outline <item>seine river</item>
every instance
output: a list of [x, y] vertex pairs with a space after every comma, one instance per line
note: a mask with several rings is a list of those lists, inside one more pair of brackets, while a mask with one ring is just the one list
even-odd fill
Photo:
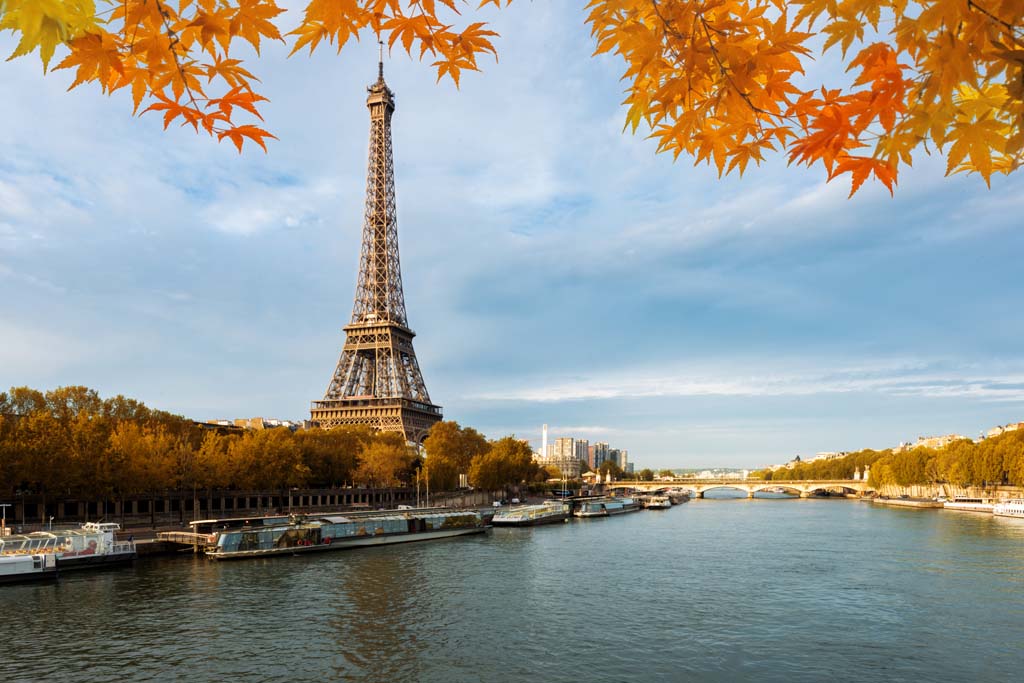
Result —
[[311, 556], [221, 564], [194, 558], [140, 560], [134, 568], [66, 575], [56, 584], [0, 587], [0, 613], [5, 639], [0, 657], [0, 681], [457, 681], [676, 681], [959, 680], [1010, 681], [1024, 674], [1024, 521], [945, 511], [882, 508], [851, 500], [698, 500], [672, 509], [530, 529], [497, 529], [485, 536]]

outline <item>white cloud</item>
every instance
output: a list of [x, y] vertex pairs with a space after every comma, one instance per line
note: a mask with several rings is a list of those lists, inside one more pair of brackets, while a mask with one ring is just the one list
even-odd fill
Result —
[[323, 178], [310, 180], [299, 185], [282, 185], [256, 181], [245, 181], [220, 192], [218, 196], [201, 209], [201, 215], [205, 221], [218, 230], [236, 236], [252, 236], [272, 229], [294, 228], [317, 221], [331, 214], [328, 208], [337, 202], [339, 180]]
[[987, 375], [984, 369], [955, 367], [940, 371], [940, 363], [891, 362], [872, 367], [850, 365], [824, 369], [820, 367], [802, 369], [784, 361], [775, 360], [739, 374], [732, 363], [709, 369], [706, 365], [652, 369], [623, 370], [586, 377], [533, 383], [529, 387], [480, 393], [472, 398], [493, 401], [558, 402], [566, 401], [708, 396], [745, 397], [813, 396], [842, 393], [874, 393], [935, 398], [966, 398], [993, 401], [1024, 401], [1024, 367], [1011, 370], [989, 368]]

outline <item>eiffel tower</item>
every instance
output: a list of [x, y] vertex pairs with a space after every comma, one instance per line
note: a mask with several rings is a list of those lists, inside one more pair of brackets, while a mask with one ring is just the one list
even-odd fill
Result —
[[345, 425], [369, 425], [379, 430], [402, 432], [409, 442], [422, 442], [431, 426], [442, 419], [442, 409], [430, 401], [413, 348], [412, 340], [415, 334], [408, 326], [400, 268], [392, 152], [391, 120], [395, 107], [395, 95], [384, 82], [382, 55], [377, 81], [368, 88], [367, 106], [370, 113], [370, 139], [365, 211], [358, 279], [351, 321], [344, 329], [346, 336], [340, 358], [323, 400], [312, 401], [311, 420], [323, 428]]

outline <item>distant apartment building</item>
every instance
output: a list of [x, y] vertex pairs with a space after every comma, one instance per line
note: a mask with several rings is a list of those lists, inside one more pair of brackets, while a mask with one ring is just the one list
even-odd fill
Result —
[[822, 460], [834, 460], [846, 456], [848, 452], [817, 452], [814, 457], [804, 462], [812, 462]]
[[919, 437], [914, 447], [923, 447], [935, 449], [942, 448], [955, 441], [969, 438], [958, 434], [947, 434], [949, 435], [926, 437]]
[[593, 447], [593, 456], [590, 462], [590, 467], [594, 469], [598, 468], [608, 459], [610, 447], [608, 443], [604, 442], [596, 442]]
[[548, 445], [547, 456], [540, 461], [545, 465], [551, 465], [559, 469], [566, 477], [575, 477], [579, 475], [580, 469], [580, 460], [577, 455], [576, 440], [570, 437], [559, 437]]
[[1024, 430], [1024, 422], [1020, 422], [1016, 423], [1010, 423], [1004, 426], [997, 426], [992, 428], [987, 431], [986, 436], [988, 438], [992, 438], [1008, 432], [1011, 432], [1019, 430]]
[[609, 448], [607, 460], [611, 461], [616, 465], [621, 467], [620, 462], [621, 457], [621, 453], [620, 449], [614, 448]]
[[[294, 431], [301, 429], [308, 428], [308, 421], [301, 421], [283, 420], [271, 418], [255, 417], [249, 418], [233, 419], [234, 426], [250, 430], [259, 430], [283, 427]], [[225, 420], [219, 420], [215, 422], [222, 424], [225, 423]]]
[[570, 459], [575, 457], [575, 439], [568, 437], [561, 437], [554, 440], [549, 446], [548, 457], [552, 459]]
[[589, 441], [585, 439], [575, 440], [574, 449], [575, 458], [582, 463], [589, 463]]

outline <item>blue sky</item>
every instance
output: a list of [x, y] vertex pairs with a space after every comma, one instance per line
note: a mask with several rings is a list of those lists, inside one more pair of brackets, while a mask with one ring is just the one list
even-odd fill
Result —
[[[755, 466], [821, 451], [888, 446], [926, 434], [957, 432], [973, 435], [990, 426], [1024, 418], [1024, 323], [1019, 260], [1024, 246], [1024, 176], [994, 179], [991, 190], [976, 176], [943, 177], [944, 159], [924, 156], [903, 174], [894, 200], [883, 188], [867, 186], [851, 201], [846, 183], [823, 184], [821, 170], [786, 169], [783, 158], [719, 181], [713, 170], [655, 154], [652, 141], [623, 133], [621, 66], [613, 57], [594, 59], [581, 3], [519, 3], [495, 16], [501, 61], [464, 77], [461, 90], [434, 82], [433, 69], [396, 52], [384, 67], [397, 97], [394, 136], [403, 278], [417, 353], [432, 398], [452, 418], [495, 437], [512, 433], [539, 442], [540, 428], [627, 448], [639, 467]], [[259, 65], [267, 124], [281, 141], [244, 154], [183, 129], [162, 130], [159, 116], [132, 118], [127, 94], [107, 98], [85, 87], [66, 94], [69, 73], [41, 76], [38, 60], [4, 62], [0, 126], [0, 386], [84, 384], [199, 419], [258, 415], [301, 419], [328, 385], [351, 310], [361, 229], [368, 125], [364, 87], [375, 78], [376, 46], [368, 39], [337, 56], [329, 50], [285, 60], [286, 49], [267, 45]], [[835, 67], [825, 60], [814, 76], [828, 76]], [[0, 52], [14, 48], [4, 35]]]

